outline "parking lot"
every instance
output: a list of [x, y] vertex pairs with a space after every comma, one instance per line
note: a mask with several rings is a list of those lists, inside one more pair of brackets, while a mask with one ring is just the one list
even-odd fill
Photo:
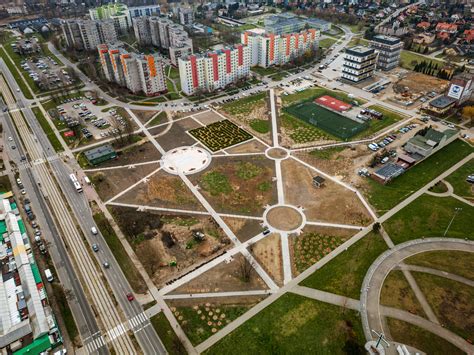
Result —
[[126, 125], [125, 119], [113, 109], [106, 112], [102, 112], [103, 106], [96, 106], [91, 96], [87, 96], [74, 99], [68, 99], [62, 104], [57, 107], [58, 115], [58, 119], [64, 122], [71, 131], [64, 134], [67, 136], [77, 131], [78, 125], [83, 136], [89, 139], [99, 139], [109, 137], [118, 132], [119, 128]]
[[44, 56], [42, 57], [36, 57], [22, 60], [20, 63], [21, 66], [41, 89], [47, 90], [51, 90], [70, 85], [73, 83], [73, 80], [65, 69], [62, 69], [55, 60], [50, 57]]

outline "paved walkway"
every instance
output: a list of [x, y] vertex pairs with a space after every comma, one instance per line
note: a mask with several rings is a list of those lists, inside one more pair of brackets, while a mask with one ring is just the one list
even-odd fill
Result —
[[[432, 268], [415, 265], [408, 264], [404, 264], [403, 267], [405, 269], [411, 271], [426, 273], [445, 278], [458, 282], [459, 282], [471, 287], [474, 287], [474, 281], [458, 275], [444, 271]], [[396, 268], [401, 269], [401, 267], [399, 266]]]
[[289, 292], [310, 298], [327, 303], [351, 309], [358, 311], [360, 310], [360, 304], [359, 300], [354, 299], [323, 291], [301, 286], [294, 286]]

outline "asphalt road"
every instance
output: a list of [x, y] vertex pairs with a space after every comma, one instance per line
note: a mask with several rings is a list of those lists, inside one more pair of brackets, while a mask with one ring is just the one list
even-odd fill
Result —
[[[101, 265], [105, 260], [110, 264], [110, 268], [103, 270], [105, 275], [109, 282], [115, 297], [129, 324], [122, 324], [125, 328], [133, 331], [138, 342], [145, 354], [163, 354], [167, 352], [148, 319], [142, 316], [143, 310], [137, 301], [129, 302], [126, 298], [126, 294], [132, 291], [130, 286], [109, 248], [100, 234], [93, 237], [90, 231], [91, 226], [95, 225], [92, 216], [88, 203], [84, 196], [76, 192], [69, 178], [71, 172], [57, 155], [31, 109], [25, 104], [26, 100], [21, 92], [16, 92], [18, 107], [25, 107], [22, 111], [27, 122], [41, 147], [44, 158], [48, 160], [64, 194], [67, 198], [77, 220], [90, 244], [95, 243], [99, 245], [99, 252], [94, 254]], [[12, 89], [17, 88], [16, 82], [2, 61], [2, 69], [9, 84]], [[100, 334], [88, 340], [95, 343], [91, 349], [101, 348], [102, 340], [94, 341]], [[36, 185], [34, 178], [32, 185]], [[37, 186], [35, 192], [39, 192]]]

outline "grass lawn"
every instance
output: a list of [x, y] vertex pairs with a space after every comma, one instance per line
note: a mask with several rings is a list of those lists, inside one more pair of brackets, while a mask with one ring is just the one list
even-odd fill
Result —
[[176, 100], [181, 98], [180, 94], [179, 94], [175, 92], [170, 92], [165, 95], [169, 100]]
[[382, 185], [370, 179], [366, 180], [369, 186], [369, 192], [367, 195], [370, 203], [374, 206], [378, 213], [384, 213], [412, 194], [468, 155], [474, 150], [470, 145], [460, 140], [455, 141], [444, 147], [439, 151], [413, 167], [403, 174], [395, 179], [387, 185]]
[[263, 92], [258, 94], [250, 96], [245, 97], [235, 101], [222, 105], [222, 109], [226, 112], [233, 115], [245, 115], [250, 114], [257, 105], [264, 103], [267, 96], [267, 92]]
[[167, 116], [166, 112], [163, 111], [154, 117], [147, 125], [149, 127], [162, 123], [165, 121], [166, 121]]
[[387, 318], [387, 320], [391, 335], [394, 340], [414, 347], [428, 354], [441, 354], [460, 355], [465, 353], [450, 343], [428, 331], [406, 322], [405, 322], [391, 318]]
[[405, 50], [402, 50], [401, 55], [400, 62], [400, 66], [407, 69], [413, 70], [416, 64], [425, 61], [429, 64], [430, 60], [432, 62], [432, 66], [433, 66], [438, 63], [438, 67], [439, 67], [443, 66], [443, 62], [438, 60], [428, 58], [413, 52]]
[[383, 119], [380, 120], [376, 119], [369, 120], [370, 124], [369, 128], [354, 137], [355, 138], [364, 137], [369, 136], [407, 117], [397, 113], [391, 110], [386, 109], [381, 106], [373, 105], [368, 108], [378, 111], [383, 114]]
[[445, 237], [474, 239], [472, 232], [472, 222], [474, 219], [474, 208], [452, 197], [437, 197], [425, 194], [421, 196], [393, 216], [384, 223], [384, 227], [394, 243], [396, 244], [423, 237], [442, 237], [455, 212], [455, 208], [462, 208], [453, 221]]
[[286, 77], [289, 74], [285, 71], [281, 71], [275, 74], [270, 76], [269, 78], [270, 78], [274, 81], [279, 81]]
[[457, 195], [465, 198], [470, 199], [474, 198], [473, 184], [467, 182], [466, 179], [470, 174], [474, 174], [474, 159], [472, 159], [450, 175], [445, 179], [448, 182], [453, 186], [454, 192]]
[[349, 43], [348, 46], [349, 47], [360, 45], [365, 45], [365, 46], [369, 44], [369, 41], [363, 38], [359, 37], [353, 37]]
[[167, 82], [167, 87], [168, 93], [170, 93], [175, 92], [174, 85], [173, 87], [173, 82], [169, 79], [167, 79], [166, 84]]
[[366, 103], [366, 101], [362, 99], [350, 98], [345, 92], [332, 90], [321, 87], [314, 87], [303, 91], [288, 95], [282, 97], [282, 99], [284, 106], [288, 106], [297, 102], [306, 100], [313, 99], [320, 97], [324, 95], [329, 95], [344, 102], [348, 103], [352, 103], [353, 101], [357, 101], [359, 105]]
[[348, 148], [345, 146], [340, 146], [338, 147], [334, 147], [325, 149], [315, 150], [311, 151], [310, 154], [311, 155], [317, 158], [327, 160], [332, 159], [334, 155]]
[[226, 195], [232, 192], [232, 187], [226, 175], [216, 171], [212, 171], [203, 175], [201, 184], [203, 189], [208, 192], [213, 196], [218, 196], [222, 194]]
[[474, 323], [473, 319], [474, 309], [474, 288], [462, 283], [439, 276], [417, 272], [413, 272], [416, 281], [440, 323], [449, 330], [465, 339], [473, 339], [474, 331]]
[[2, 175], [4, 176], [0, 176], [0, 193], [11, 191], [11, 183], [9, 179], [8, 175]]
[[385, 251], [387, 247], [381, 236], [374, 233], [370, 233], [352, 246], [347, 250], [315, 272], [301, 283], [301, 285], [349, 297], [356, 299], [360, 299], [360, 290], [363, 280], [368, 269], [378, 256]]
[[405, 264], [417, 265], [436, 269], [448, 272], [470, 279], [474, 279], [474, 254], [469, 252], [443, 250], [439, 251], [433, 251], [417, 254], [404, 260]]
[[170, 66], [168, 70], [166, 72], [168, 75], [170, 79], [180, 79], [179, 72], [178, 68], [171, 66]]
[[55, 134], [50, 124], [43, 114], [39, 107], [32, 107], [32, 110], [36, 117], [42, 128], [49, 140], [51, 144], [56, 152], [60, 152], [64, 150], [62, 145], [61, 143]]
[[207, 350], [204, 354], [299, 354], [346, 354], [352, 352], [353, 354], [364, 353], [362, 347], [365, 341], [360, 320], [357, 312], [289, 293], [287, 293]]
[[59, 284], [55, 282], [52, 286], [54, 293], [52, 297], [54, 297], [58, 306], [68, 334], [72, 342], [76, 343], [78, 339], [77, 338], [79, 334], [73, 315], [70, 308], [69, 309], [68, 303], [63, 287]]
[[182, 318], [179, 322], [192, 344], [196, 346], [208, 338], [214, 333], [212, 329], [220, 330], [226, 325], [247, 311], [249, 307], [240, 305], [236, 306], [225, 306], [213, 305], [208, 303], [192, 307], [177, 307], [174, 314]]
[[147, 289], [146, 285], [140, 274], [130, 259], [123, 246], [109, 222], [106, 218], [104, 214], [101, 212], [93, 215], [94, 220], [113, 254], [116, 259], [134, 292], [141, 293], [145, 293]]
[[250, 127], [257, 132], [260, 133], [264, 134], [269, 132], [270, 130], [270, 122], [267, 120], [253, 119], [255, 120], [250, 121]]
[[332, 38], [323, 38], [325, 39], [321, 39], [319, 43], [319, 46], [324, 49], [331, 47], [337, 40], [336, 40]]
[[33, 97], [29, 88], [25, 82], [24, 82], [20, 73], [14, 63], [8, 58], [6, 53], [4, 49], [0, 47], [0, 57], [2, 57], [13, 76], [19, 87], [27, 99], [33, 99]]
[[260, 75], [265, 76], [278, 73], [279, 71], [280, 73], [280, 69], [276, 67], [269, 67], [265, 68], [256, 66], [251, 68], [251, 71]]
[[166, 349], [170, 355], [184, 355], [187, 353], [184, 347], [169, 323], [164, 314], [161, 311], [160, 313], [150, 318], [151, 323], [164, 345]]

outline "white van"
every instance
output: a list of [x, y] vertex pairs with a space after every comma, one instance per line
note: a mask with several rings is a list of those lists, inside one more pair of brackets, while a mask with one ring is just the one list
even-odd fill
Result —
[[54, 278], [50, 270], [51, 269], [45, 269], [44, 272], [46, 278], [48, 282], [53, 282], [54, 280]]
[[86, 184], [91, 185], [91, 183], [90, 179], [86, 176], [84, 176], [84, 180]]

